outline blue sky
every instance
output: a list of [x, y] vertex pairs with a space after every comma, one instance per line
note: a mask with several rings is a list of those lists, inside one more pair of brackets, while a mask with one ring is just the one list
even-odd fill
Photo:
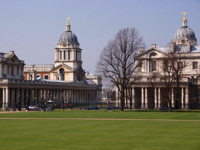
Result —
[[6, 0], [0, 0], [0, 48], [1, 52], [7, 52], [13, 49], [20, 59], [25, 60], [26, 64], [54, 64], [54, 50], [60, 36], [65, 30], [65, 26], [67, 22], [67, 18], [70, 17], [71, 30], [77, 35], [80, 45], [83, 50], [82, 52], [83, 68], [87, 71], [94, 74], [97, 59], [98, 59], [101, 52], [106, 45], [115, 35], [120, 29], [128, 27], [135, 27], [143, 37], [147, 48], [149, 48], [151, 44], [156, 44], [159, 46], [165, 46], [173, 39], [176, 31], [181, 25], [183, 16], [181, 13], [185, 11], [187, 14], [188, 25], [195, 32], [197, 40], [200, 40], [200, 0]]

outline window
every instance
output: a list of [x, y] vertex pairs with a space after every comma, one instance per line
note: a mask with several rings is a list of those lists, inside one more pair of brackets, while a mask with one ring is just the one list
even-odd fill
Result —
[[11, 66], [7, 65], [7, 73], [10, 74], [10, 67]]
[[60, 60], [62, 60], [62, 51], [60, 51]]
[[65, 81], [63, 80], [65, 80], [64, 75], [65, 77], [64, 70], [62, 67], [59, 71], [61, 75], [61, 80]]
[[152, 58], [157, 56], [158, 55], [154, 52], [150, 54], [149, 57]]
[[166, 60], [163, 60], [163, 71], [168, 71], [169, 64], [167, 63], [170, 63]]
[[68, 51], [68, 60], [70, 60], [70, 51]]
[[137, 71], [140, 72], [142, 71], [142, 61], [138, 61], [136, 67], [137, 67]]
[[183, 62], [178, 62], [178, 69], [182, 69], [183, 67]]
[[150, 61], [149, 68], [150, 73], [151, 72], [156, 71], [156, 61]]
[[76, 60], [78, 60], [78, 51], [76, 51]]
[[198, 62], [193, 62], [193, 69], [198, 69]]
[[66, 58], [66, 52], [64, 50], [64, 61]]
[[37, 75], [37, 79], [42, 77], [41, 76], [41, 75]]
[[44, 79], [49, 79], [49, 77], [50, 76], [46, 75], [45, 74]]
[[19, 66], [17, 66], [17, 75], [19, 75]]

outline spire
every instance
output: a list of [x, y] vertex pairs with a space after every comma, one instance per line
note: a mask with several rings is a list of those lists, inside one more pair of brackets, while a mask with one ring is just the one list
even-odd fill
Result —
[[186, 16], [186, 12], [181, 13], [184, 15], [182, 22], [182, 27], [187, 27], [187, 21]]
[[67, 20], [66, 31], [70, 32], [71, 31], [70, 27], [71, 29], [71, 26], [69, 22], [70, 17], [68, 17]]

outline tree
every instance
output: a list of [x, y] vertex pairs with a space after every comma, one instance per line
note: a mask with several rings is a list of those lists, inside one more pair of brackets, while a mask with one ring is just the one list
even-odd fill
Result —
[[174, 85], [176, 88], [176, 95], [175, 99], [177, 102], [180, 98], [180, 94], [181, 96], [179, 89], [180, 89], [180, 85], [183, 73], [184, 68], [186, 68], [189, 64], [190, 61], [187, 59], [186, 58], [185, 53], [181, 52], [177, 52], [174, 50], [172, 50], [168, 52], [168, 56], [163, 60], [163, 64], [161, 68], [161, 75], [167, 90], [168, 96], [167, 96], [169, 108], [169, 111], [171, 111], [172, 101], [172, 97], [171, 90]]
[[134, 54], [138, 52], [139, 48], [140, 47], [144, 46], [142, 37], [140, 37], [138, 31], [134, 28], [124, 28], [126, 29], [121, 29], [116, 35], [114, 39], [109, 42], [103, 50], [97, 63], [97, 72], [105, 79], [115, 86], [116, 86], [120, 94], [121, 107], [121, 111], [125, 110], [124, 109], [124, 104], [125, 90], [129, 88], [134, 80], [133, 81], [133, 76], [134, 70], [141, 64], [134, 65]]

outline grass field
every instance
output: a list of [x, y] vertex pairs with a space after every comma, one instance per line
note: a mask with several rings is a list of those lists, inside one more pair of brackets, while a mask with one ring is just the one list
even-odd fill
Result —
[[[35, 149], [40, 150], [53, 149], [60, 150], [58, 149], [93, 150], [118, 150], [147, 149], [154, 150], [161, 149], [200, 150], [200, 120], [200, 112], [130, 112], [108, 111], [55, 111], [53, 112], [26, 112], [2, 114], [0, 112], [0, 118], [5, 118], [0, 120], [0, 149], [5, 150], [11, 150], [13, 149], [18, 150]], [[90, 118], [90, 120], [83, 120], [79, 119], [75, 120], [73, 118], [84, 118]], [[123, 120], [124, 119], [145, 119], [143, 120]], [[92, 118], [102, 118], [101, 120], [91, 120]], [[27, 119], [10, 119], [8, 118], [29, 118]], [[111, 118], [120, 119], [122, 120], [110, 120]], [[66, 118], [72, 118], [70, 119], [64, 119]], [[103, 118], [107, 118], [105, 121]], [[60, 119], [53, 119], [58, 118]]]

